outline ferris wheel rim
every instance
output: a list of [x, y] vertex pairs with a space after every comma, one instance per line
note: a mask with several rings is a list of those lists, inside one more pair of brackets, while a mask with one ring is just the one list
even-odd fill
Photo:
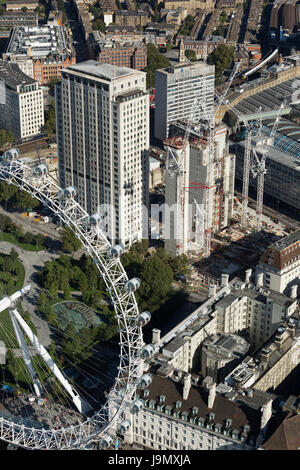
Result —
[[[45, 429], [31, 428], [20, 423], [15, 423], [0, 416], [0, 438], [10, 443], [17, 443], [10, 438], [10, 433], [21, 432], [23, 436], [18, 436], [19, 441], [16, 445], [27, 448], [53, 448], [58, 449], [83, 447], [105, 435], [120, 416], [125, 407], [135, 395], [138, 380], [142, 373], [142, 367], [143, 361], [139, 354], [143, 341], [141, 326], [129, 327], [126, 316], [128, 312], [124, 298], [119, 298], [119, 293], [110, 275], [110, 263], [104, 264], [103, 253], [107, 255], [108, 251], [112, 246], [100, 228], [97, 226], [97, 235], [105, 245], [107, 249], [99, 254], [78, 223], [78, 221], [70, 220], [66, 214], [62, 217], [63, 208], [53, 200], [63, 189], [54, 182], [47, 173], [39, 177], [34, 176], [33, 169], [26, 165], [21, 160], [14, 160], [10, 162], [0, 162], [0, 181], [4, 181], [26, 191], [48, 207], [62, 220], [69, 226], [77, 238], [81, 240], [86, 251], [96, 265], [100, 275], [102, 268], [106, 275], [101, 273], [114, 305], [120, 337], [120, 361], [117, 376], [109, 393], [116, 393], [117, 398], [110, 402], [117, 408], [111, 419], [108, 419], [108, 400], [89, 418], [76, 425], [58, 429]], [[130, 292], [127, 296], [131, 299], [130, 319], [138, 317], [139, 311], [134, 293]], [[129, 280], [119, 258], [113, 262], [121, 273], [123, 282]], [[128, 373], [121, 381], [123, 355], [127, 346], [128, 352], [126, 357]], [[73, 199], [72, 204], [87, 218], [91, 216]], [[123, 386], [123, 396], [116, 392], [119, 385]], [[57, 192], [51, 197], [49, 190], [50, 186]], [[117, 314], [116, 299], [119, 307], [119, 314]], [[78, 430], [81, 438], [77, 438], [76, 431]], [[36, 443], [36, 438], [40, 438], [40, 443]], [[131, 378], [131, 367], [134, 373]], [[92, 432], [91, 426], [96, 427]], [[6, 431], [5, 426], [11, 428]], [[67, 437], [70, 432], [72, 437]], [[52, 207], [56, 206], [56, 212]], [[123, 320], [123, 330], [121, 320]], [[127, 337], [127, 342], [123, 340]], [[25, 173], [28, 177], [26, 180]]]

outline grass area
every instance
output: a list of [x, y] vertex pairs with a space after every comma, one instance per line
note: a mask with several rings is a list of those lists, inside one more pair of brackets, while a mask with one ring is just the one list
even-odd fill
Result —
[[[24, 283], [25, 275], [25, 270], [22, 263], [17, 260], [16, 262], [18, 271], [18, 275], [14, 276], [13, 274], [9, 273], [10, 280], [10, 284], [7, 283], [4, 278], [0, 278], [0, 293], [1, 297], [11, 294], [16, 291], [22, 288]], [[8, 310], [6, 310], [0, 313], [1, 317], [0, 326], [0, 340], [4, 341], [7, 347], [18, 347], [17, 344], [12, 324], [10, 318]], [[4, 260], [9, 255], [0, 255], [0, 261]], [[18, 306], [18, 310], [22, 313], [23, 311]], [[3, 268], [1, 264], [1, 272]]]
[[24, 249], [26, 251], [41, 251], [45, 249], [45, 247], [39, 244], [35, 244], [23, 243], [17, 240], [17, 239], [13, 234], [6, 232], [0, 231], [0, 242], [5, 241], [13, 243]]

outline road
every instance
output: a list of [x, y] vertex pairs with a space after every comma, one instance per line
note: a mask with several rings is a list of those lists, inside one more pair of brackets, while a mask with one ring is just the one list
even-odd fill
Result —
[[171, 65], [178, 64], [179, 60], [179, 50], [177, 49], [171, 49], [165, 53], [161, 53], [167, 58], [168, 58], [171, 63]]
[[32, 234], [36, 234], [40, 233], [45, 234], [56, 240], [61, 240], [58, 232], [53, 224], [41, 224], [35, 223], [30, 219], [21, 217], [21, 214], [18, 212], [9, 212], [0, 206], [0, 213], [9, 216], [13, 222], [23, 227], [24, 231], [28, 231], [32, 233]]
[[66, 13], [68, 18], [68, 22], [71, 28], [74, 45], [76, 52], [76, 61], [77, 63], [85, 61], [90, 59], [90, 53], [87, 46], [83, 36], [82, 30], [80, 24], [75, 15], [74, 8], [72, 8], [71, 1], [67, 1], [69, 2], [65, 2]]
[[28, 311], [34, 324], [37, 329], [38, 337], [44, 346], [48, 346], [51, 342], [50, 331], [47, 321], [42, 318], [36, 309], [36, 301], [41, 289], [35, 282], [36, 273], [44, 266], [45, 262], [52, 260], [60, 256], [57, 254], [51, 254], [46, 251], [34, 252], [24, 250], [13, 243], [2, 241], [0, 249], [1, 253], [9, 254], [13, 247], [18, 252], [19, 258], [23, 264], [25, 271], [24, 285], [31, 284], [31, 290], [24, 298], [22, 304], [24, 311]]

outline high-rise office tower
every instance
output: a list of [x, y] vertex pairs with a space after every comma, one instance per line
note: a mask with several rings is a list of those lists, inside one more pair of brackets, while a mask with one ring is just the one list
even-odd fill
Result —
[[100, 64], [92, 59], [63, 70], [61, 83], [56, 86], [57, 132], [60, 184], [64, 187], [71, 185], [78, 188], [78, 201], [90, 214], [97, 213], [100, 206], [105, 218], [105, 229], [112, 243], [122, 243], [128, 247], [133, 241], [143, 238], [143, 215], [142, 204], [147, 204], [149, 179], [148, 172], [149, 126], [149, 97], [146, 90], [146, 73], [123, 67], [118, 67], [108, 64]]
[[40, 133], [44, 124], [43, 96], [43, 92], [39, 87], [37, 81], [24, 74], [20, 69], [17, 64], [4, 61], [0, 61], [0, 128], [13, 132], [16, 138], [20, 139], [32, 137]]
[[213, 113], [214, 105], [214, 66], [206, 64], [202, 62], [198, 62], [193, 64], [181, 64], [164, 69], [155, 71], [155, 137], [161, 140], [163, 140], [169, 136], [169, 127], [171, 122], [180, 119], [191, 119], [197, 123], [203, 114], [203, 108], [208, 115]]

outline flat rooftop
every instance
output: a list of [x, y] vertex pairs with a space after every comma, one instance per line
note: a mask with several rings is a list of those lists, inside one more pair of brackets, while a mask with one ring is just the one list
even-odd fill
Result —
[[173, 65], [169, 67], [163, 69], [159, 69], [158, 72], [165, 74], [170, 76], [182, 74], [183, 76], [194, 75], [192, 74], [198, 75], [196, 74], [203, 75], [210, 75], [214, 74], [214, 65], [208, 65], [202, 62], [195, 63], [191, 64], [186, 62], [187, 63], [182, 63]]
[[0, 78], [5, 81], [6, 84], [14, 89], [18, 86], [23, 85], [31, 85], [36, 83], [36, 81], [22, 72], [16, 63], [8, 62], [4, 61], [0, 61]]
[[[268, 159], [270, 159], [294, 170], [300, 172], [300, 154], [292, 155], [287, 151], [283, 151], [269, 145], [266, 147], [267, 151], [266, 153], [267, 155], [266, 165], [268, 169]], [[256, 147], [256, 144], [261, 140], [260, 137], [252, 137], [251, 142], [252, 140], [252, 146], [256, 149], [258, 154], [260, 154], [259, 147]], [[239, 146], [245, 147], [245, 140], [236, 144]]]
[[268, 247], [268, 248], [278, 252], [282, 251], [288, 247], [300, 241], [300, 230], [298, 230], [293, 233], [288, 235], [277, 241], [273, 244]]
[[78, 64], [70, 66], [64, 72], [73, 71], [78, 72], [109, 81], [113, 81], [114, 80], [125, 76], [135, 74], [139, 71], [124, 67], [119, 67], [109, 64], [105, 64], [107, 63], [102, 64], [94, 60], [87, 60], [89, 61], [82, 62]]
[[66, 34], [66, 30], [60, 26], [49, 25], [36, 26], [19, 26], [13, 29], [6, 52], [6, 56], [14, 55], [21, 56], [42, 57], [62, 55], [70, 55], [72, 51], [71, 48], [71, 41]]

